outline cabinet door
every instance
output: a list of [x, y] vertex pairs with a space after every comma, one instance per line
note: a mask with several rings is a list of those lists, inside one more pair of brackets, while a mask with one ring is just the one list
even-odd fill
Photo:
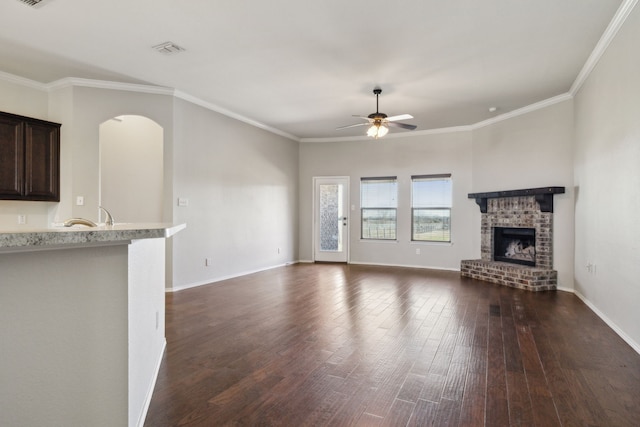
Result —
[[24, 198], [30, 200], [59, 201], [59, 126], [32, 122], [26, 122], [25, 129], [25, 173]]
[[13, 199], [20, 198], [22, 195], [24, 176], [24, 149], [23, 136], [24, 128], [22, 120], [11, 117], [0, 116], [0, 199]]

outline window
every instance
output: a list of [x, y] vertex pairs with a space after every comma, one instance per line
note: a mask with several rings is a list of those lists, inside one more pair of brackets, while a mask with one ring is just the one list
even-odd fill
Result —
[[452, 186], [450, 173], [440, 175], [430, 175], [412, 176], [412, 241], [424, 241], [447, 242], [451, 242], [451, 214]]
[[361, 178], [361, 239], [395, 240], [397, 233], [396, 219], [397, 215], [397, 177], [380, 177], [376, 178]]

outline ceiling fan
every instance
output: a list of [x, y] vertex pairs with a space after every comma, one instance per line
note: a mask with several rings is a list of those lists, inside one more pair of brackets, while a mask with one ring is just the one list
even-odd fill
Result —
[[413, 119], [413, 115], [405, 114], [389, 117], [385, 114], [379, 112], [378, 103], [379, 96], [382, 92], [382, 88], [374, 88], [373, 92], [376, 97], [376, 112], [366, 116], [353, 116], [366, 120], [366, 122], [339, 127], [335, 130], [339, 130], [361, 126], [370, 126], [367, 131], [367, 135], [376, 139], [385, 136], [389, 130], [389, 126], [410, 130], [415, 130], [418, 126], [409, 124], [396, 122], [399, 120]]

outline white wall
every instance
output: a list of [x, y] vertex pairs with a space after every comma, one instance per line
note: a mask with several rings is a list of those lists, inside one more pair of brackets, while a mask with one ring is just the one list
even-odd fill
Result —
[[[478, 206], [466, 197], [471, 190], [472, 152], [470, 131], [441, 134], [423, 135], [407, 138], [387, 138], [375, 140], [323, 143], [303, 143], [300, 149], [300, 260], [312, 261], [312, 200], [313, 194], [312, 177], [317, 176], [350, 176], [350, 203], [355, 208], [351, 213], [349, 222], [350, 232], [350, 262], [439, 268], [444, 269], [459, 269], [461, 259], [472, 258], [479, 249], [474, 248], [470, 236], [480, 232], [473, 225], [473, 214]], [[453, 183], [452, 232], [452, 244], [411, 242], [410, 175], [436, 174], [451, 172]], [[393, 243], [360, 240], [360, 177], [397, 176], [399, 184], [397, 220], [398, 241]], [[416, 254], [416, 248], [420, 248], [420, 255]]]
[[[558, 287], [569, 290], [573, 289], [573, 228], [573, 140], [573, 101], [569, 100], [486, 126], [473, 131], [473, 177], [472, 192], [485, 192], [534, 188], [549, 186], [566, 186], [566, 194], [554, 195], [554, 227], [553, 258], [554, 269], [558, 271]], [[480, 226], [480, 214], [476, 204], [476, 213], [477, 231]]]
[[46, 120], [50, 120], [48, 112], [48, 96], [47, 92], [39, 88], [25, 84], [21, 84], [18, 79], [13, 79], [8, 75], [6, 76], [0, 76], [0, 92], [3, 96], [0, 96], [0, 111]]
[[[100, 153], [100, 205], [106, 208], [113, 216], [116, 222], [163, 222], [163, 178], [164, 174], [163, 157], [163, 129], [156, 123], [146, 117], [133, 115], [124, 115], [112, 120], [108, 120], [100, 125], [99, 135]], [[104, 212], [101, 219], [105, 220]]]
[[[350, 218], [350, 261], [356, 263], [386, 264], [459, 270], [460, 260], [480, 258], [480, 210], [474, 200], [468, 198], [468, 193], [532, 188], [548, 186], [565, 186], [567, 193], [554, 197], [554, 268], [559, 272], [559, 287], [569, 290], [573, 288], [573, 162], [572, 154], [573, 128], [573, 106], [572, 99], [470, 131], [457, 131], [403, 138], [351, 142], [307, 143], [300, 145], [300, 260], [312, 260], [312, 176], [351, 176], [351, 204], [355, 206]], [[452, 245], [410, 243], [410, 175], [431, 174], [451, 172], [453, 181]], [[359, 178], [372, 176], [399, 176], [398, 243], [367, 241], [360, 241]], [[415, 254], [419, 246], [421, 255]]]
[[[166, 154], [171, 151], [173, 128], [173, 97], [165, 95], [85, 87], [73, 87], [71, 129], [64, 141], [70, 150], [71, 158], [71, 173], [70, 182], [60, 183], [71, 190], [66, 196], [74, 202], [77, 196], [83, 196], [85, 204], [81, 206], [72, 205], [72, 216], [87, 218], [98, 222], [99, 188], [99, 129], [101, 124], [111, 118], [123, 115], [135, 115], [147, 117], [164, 129], [164, 180], [165, 198], [172, 188], [172, 166], [171, 157]], [[163, 221], [172, 222], [172, 213], [170, 202], [165, 202]], [[60, 214], [55, 220], [65, 220]]]
[[[187, 228], [174, 238], [174, 288], [184, 288], [292, 262], [297, 259], [298, 143], [224, 116], [182, 100], [175, 101], [174, 167], [174, 222], [187, 224]], [[177, 206], [176, 198], [188, 199], [189, 205], [184, 207]], [[205, 265], [205, 258], [211, 258], [211, 266]]]
[[[575, 291], [640, 353], [640, 344], [640, 227], [640, 51], [637, 44], [640, 39], [640, 9], [636, 6], [575, 98], [576, 135], [575, 148], [575, 184], [576, 191], [575, 218], [576, 239], [575, 260]], [[590, 271], [586, 268], [589, 263], [596, 265]]]

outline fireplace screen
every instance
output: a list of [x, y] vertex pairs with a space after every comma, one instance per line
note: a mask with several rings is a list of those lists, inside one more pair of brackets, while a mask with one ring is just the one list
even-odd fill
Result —
[[535, 228], [516, 228], [494, 227], [494, 260], [532, 266], [536, 266], [535, 237]]

